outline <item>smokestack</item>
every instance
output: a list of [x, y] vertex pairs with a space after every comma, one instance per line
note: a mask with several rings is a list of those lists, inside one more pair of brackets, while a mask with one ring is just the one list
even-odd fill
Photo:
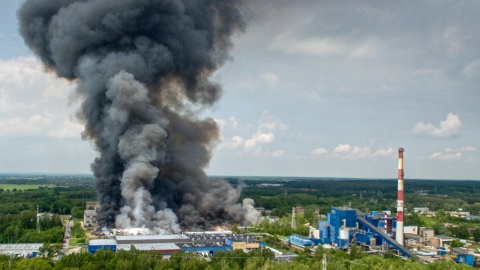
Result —
[[398, 174], [398, 179], [397, 212], [397, 216], [396, 237], [396, 241], [402, 245], [404, 245], [404, 212], [403, 214], [404, 208], [404, 202], [403, 198], [404, 192], [403, 194], [404, 188], [404, 184], [403, 157], [404, 148], [399, 148], [398, 153], [399, 151]]
[[295, 222], [296, 216], [295, 207], [292, 207], [292, 214], [291, 227], [293, 230], [296, 229], [296, 220]]
[[387, 212], [384, 212], [384, 230], [385, 234], [387, 234], [387, 230], [388, 226], [387, 227], [388, 216]]

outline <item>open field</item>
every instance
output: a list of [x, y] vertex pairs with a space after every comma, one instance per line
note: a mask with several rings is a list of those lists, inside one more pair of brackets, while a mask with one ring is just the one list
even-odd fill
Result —
[[28, 184], [6, 184], [0, 183], [0, 189], [7, 190], [12, 190], [16, 189], [17, 190], [23, 190], [38, 189], [39, 187], [43, 187], [50, 188], [57, 187], [54, 185], [46, 185]]

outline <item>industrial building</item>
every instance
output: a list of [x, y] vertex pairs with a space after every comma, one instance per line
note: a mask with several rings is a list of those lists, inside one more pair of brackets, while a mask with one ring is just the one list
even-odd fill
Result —
[[458, 254], [456, 258], [454, 260], [456, 263], [470, 265], [470, 266], [474, 266], [475, 264], [475, 259], [474, 255], [470, 254]]
[[116, 251], [117, 247], [117, 244], [115, 240], [111, 239], [96, 239], [94, 240], [90, 240], [88, 246], [88, 252], [92, 253], [93, 254], [98, 250], [100, 249]]
[[84, 227], [89, 226], [97, 226], [97, 220], [96, 218], [97, 214], [96, 210], [85, 210], [84, 213]]
[[99, 203], [96, 201], [86, 201], [85, 209], [87, 209], [84, 212], [83, 226], [85, 227], [90, 226], [94, 226], [94, 227], [98, 225], [97, 222], [96, 215], [97, 217], [97, 211], [99, 208]]
[[[391, 216], [391, 211], [364, 213], [356, 209], [337, 207], [332, 207], [327, 215], [327, 221], [319, 221], [319, 238], [304, 238], [296, 236], [287, 237], [287, 241], [298, 246], [305, 247], [320, 244], [327, 244], [339, 249], [348, 249], [351, 244], [357, 244], [373, 250], [378, 246], [383, 250], [397, 250], [398, 254], [410, 258], [419, 259], [418, 256], [411, 252], [404, 246], [405, 242], [404, 238], [405, 236], [403, 223], [404, 217], [404, 198], [403, 194], [404, 190], [403, 152], [404, 148], [399, 148], [398, 171], [397, 208], [397, 217]], [[317, 234], [315, 230], [310, 232], [312, 236]]]
[[114, 251], [119, 250], [129, 250], [133, 247], [138, 250], [153, 250], [166, 255], [179, 251], [193, 251], [205, 254], [212, 254], [217, 251], [253, 249], [261, 248], [266, 246], [264, 242], [257, 241], [251, 236], [240, 234], [234, 234], [231, 232], [189, 232], [184, 234], [160, 235], [116, 235], [112, 238], [108, 239], [98, 239], [90, 240], [88, 244], [88, 251], [94, 253], [99, 249], [109, 249]]
[[373, 211], [367, 214], [355, 209], [340, 207], [332, 207], [327, 215], [327, 220], [319, 222], [319, 238], [313, 237], [309, 238], [295, 235], [286, 238], [287, 242], [300, 247], [309, 247], [321, 244], [331, 246], [338, 249], [348, 249], [351, 244], [357, 244], [369, 249], [397, 250], [399, 254], [409, 258], [419, 259], [416, 255], [410, 251], [403, 245], [396, 241], [397, 231], [397, 218], [382, 212]]
[[28, 258], [36, 257], [39, 252], [39, 249], [44, 245], [41, 243], [24, 243], [20, 244], [0, 244], [0, 254], [7, 255], [14, 257], [30, 257]]

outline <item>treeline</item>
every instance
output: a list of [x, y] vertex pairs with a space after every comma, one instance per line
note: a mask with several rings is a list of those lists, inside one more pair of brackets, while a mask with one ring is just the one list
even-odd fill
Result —
[[[71, 215], [77, 218], [83, 218], [83, 211], [85, 207], [85, 201], [90, 200], [95, 200], [95, 194], [92, 188], [81, 186], [74, 187], [66, 187], [44, 188], [25, 190], [10, 191], [0, 190], [0, 243], [60, 243], [64, 236], [63, 226], [59, 215]], [[39, 222], [40, 232], [38, 232], [37, 225], [37, 204], [40, 215]]]
[[64, 215], [70, 215], [73, 208], [76, 207], [84, 208], [86, 200], [95, 200], [95, 193], [93, 189], [94, 188], [79, 186], [77, 187], [62, 187], [46, 188], [40, 187], [39, 189], [21, 190], [12, 191], [10, 190], [0, 190], [0, 215], [5, 214], [17, 214], [25, 210], [36, 210], [38, 204], [40, 213], [46, 212]]
[[[282, 216], [287, 215], [291, 212], [291, 208], [296, 205], [309, 206], [315, 206], [324, 214], [328, 212], [331, 206], [351, 206], [362, 211], [383, 210], [390, 210], [394, 213], [396, 208], [397, 184], [397, 179], [374, 180], [364, 179], [350, 179], [346, 180], [330, 179], [304, 179], [274, 180], [267, 181], [257, 180], [247, 180], [228, 178], [229, 183], [242, 185], [242, 198], [248, 197], [254, 199], [257, 206], [272, 210], [274, 215]], [[480, 189], [480, 181], [440, 180], [405, 180], [405, 203], [407, 210], [411, 210], [415, 207], [427, 207], [433, 211], [441, 210], [454, 211], [459, 209], [470, 212], [474, 215], [480, 215], [480, 197], [478, 193]]]
[[63, 238], [64, 233], [61, 220], [58, 214], [44, 214], [39, 216], [39, 228], [37, 228], [37, 216], [36, 211], [25, 210], [17, 214], [10, 214], [0, 215], [0, 243], [59, 243]]
[[413, 260], [403, 260], [389, 253], [383, 257], [369, 256], [354, 247], [348, 255], [345, 251], [326, 250], [319, 248], [312, 256], [300, 255], [292, 262], [275, 261], [273, 253], [267, 249], [257, 250], [246, 253], [240, 250], [214, 253], [209, 262], [204, 258], [193, 253], [178, 252], [173, 254], [170, 259], [164, 259], [161, 254], [152, 251], [148, 252], [140, 252], [136, 250], [114, 252], [101, 250], [94, 255], [89, 253], [81, 253], [66, 255], [57, 261], [47, 258], [26, 259], [22, 258], [10, 258], [4, 255], [0, 255], [0, 269], [26, 269], [49, 270], [71, 269], [86, 270], [94, 269], [117, 270], [132, 270], [136, 269], [159, 270], [187, 270], [205, 269], [209, 270], [238, 269], [255, 270], [259, 269], [272, 270], [299, 270], [322, 269], [325, 257], [326, 268], [330, 270], [363, 269], [405, 269], [409, 270], [472, 269], [468, 266], [455, 263], [451, 260], [428, 264], [424, 264]]
[[87, 175], [54, 175], [50, 176], [42, 175], [16, 175], [0, 174], [0, 184], [10, 184], [29, 185], [27, 184], [36, 185], [61, 185], [68, 186], [83, 185], [92, 186], [94, 182], [94, 177]]

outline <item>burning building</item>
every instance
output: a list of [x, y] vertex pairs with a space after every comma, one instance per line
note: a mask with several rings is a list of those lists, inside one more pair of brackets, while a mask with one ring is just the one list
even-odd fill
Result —
[[83, 101], [78, 115], [85, 125], [83, 138], [91, 140], [99, 154], [91, 166], [96, 179], [95, 185], [99, 204], [96, 217], [100, 226], [114, 226], [120, 228], [147, 227], [158, 233], [179, 231], [181, 227], [204, 229], [225, 221], [247, 224], [255, 221], [260, 217], [251, 200], [247, 199], [238, 204], [239, 191], [222, 181], [208, 181], [204, 169], [209, 163], [213, 143], [219, 138], [219, 128], [212, 118], [201, 119], [194, 113], [213, 104], [221, 97], [221, 86], [210, 80], [210, 75], [224, 63], [232, 46], [231, 35], [244, 29], [245, 24], [240, 11], [242, 4], [241, 0], [200, 0], [196, 1], [176, 0], [27, 0], [18, 12], [21, 34], [29, 48], [40, 58], [47, 70], [54, 72], [60, 77], [77, 82], [76, 95]]

